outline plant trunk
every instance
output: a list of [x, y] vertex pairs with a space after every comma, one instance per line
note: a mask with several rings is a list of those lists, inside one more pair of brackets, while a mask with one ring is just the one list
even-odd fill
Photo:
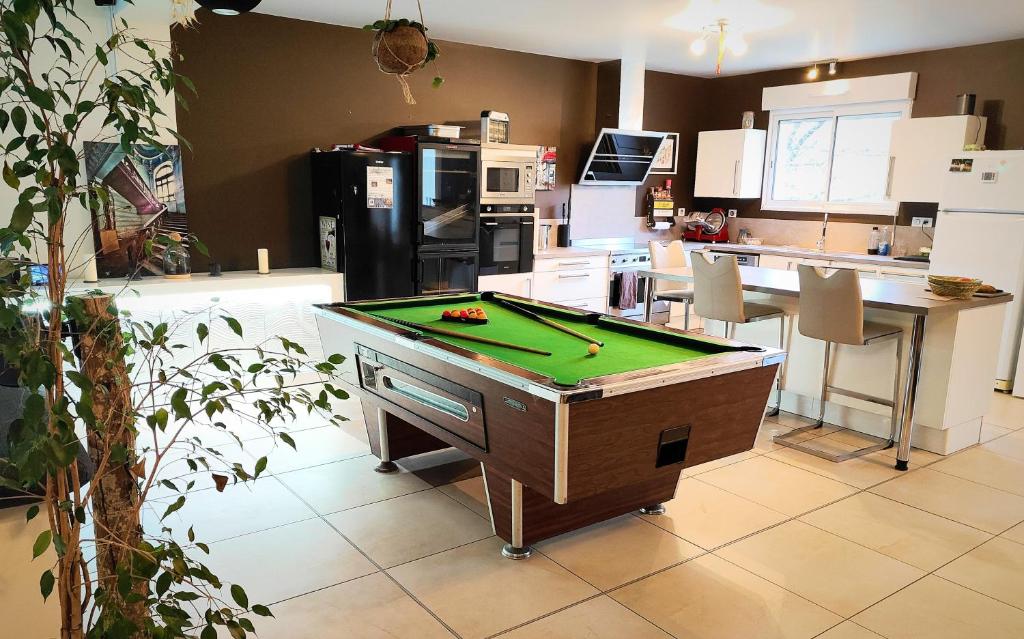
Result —
[[[109, 619], [112, 614], [128, 619], [138, 628], [144, 628], [150, 613], [145, 604], [148, 582], [145, 578], [138, 578], [132, 569], [133, 551], [141, 546], [142, 538], [140, 492], [133, 468], [136, 462], [135, 433], [130, 381], [122, 352], [123, 344], [119, 321], [110, 295], [82, 296], [87, 325], [80, 327], [80, 342], [81, 371], [92, 384], [91, 400], [98, 427], [89, 430], [88, 441], [89, 453], [97, 469], [92, 502], [97, 554], [96, 564], [99, 583], [106, 593], [103, 616]], [[127, 602], [118, 590], [118, 571], [132, 575], [132, 592], [140, 594], [141, 601]]]

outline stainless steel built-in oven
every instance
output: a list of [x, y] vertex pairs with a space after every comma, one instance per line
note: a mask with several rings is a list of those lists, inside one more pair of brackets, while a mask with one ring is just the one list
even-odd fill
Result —
[[534, 255], [533, 251], [534, 219], [531, 215], [482, 215], [480, 230], [480, 275], [489, 275], [519, 273], [532, 272]]
[[509, 204], [530, 205], [534, 204], [535, 172], [537, 157], [537, 147], [525, 145], [493, 144], [483, 144], [481, 148], [480, 200], [484, 213], [488, 211], [488, 205], [498, 205]]

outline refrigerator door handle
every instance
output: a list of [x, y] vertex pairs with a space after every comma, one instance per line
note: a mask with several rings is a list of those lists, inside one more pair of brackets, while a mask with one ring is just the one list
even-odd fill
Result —
[[422, 284], [425, 267], [424, 266], [424, 260], [420, 259], [415, 260], [414, 276], [414, 280], [416, 284]]

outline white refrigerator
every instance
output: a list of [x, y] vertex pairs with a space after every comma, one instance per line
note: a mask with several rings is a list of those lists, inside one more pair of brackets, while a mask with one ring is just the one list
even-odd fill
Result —
[[944, 175], [943, 194], [939, 204], [929, 273], [939, 275], [958, 275], [976, 277], [1014, 295], [1014, 300], [1008, 304], [996, 377], [996, 389], [1013, 390], [1015, 395], [1024, 397], [1024, 360], [1021, 353], [1022, 319], [1024, 312], [1024, 151], [983, 151], [962, 153], [950, 159], [950, 171]]

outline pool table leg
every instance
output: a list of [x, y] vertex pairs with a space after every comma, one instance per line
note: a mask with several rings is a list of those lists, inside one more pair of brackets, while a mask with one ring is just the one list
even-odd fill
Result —
[[377, 408], [377, 413], [379, 433], [380, 463], [373, 469], [377, 472], [387, 474], [397, 472], [399, 467], [392, 461], [390, 456], [387, 426], [387, 417], [385, 411], [381, 408]]
[[511, 542], [504, 545], [501, 552], [504, 557], [515, 560], [527, 559], [532, 553], [532, 548], [523, 544], [523, 484], [513, 479], [511, 479]]
[[644, 515], [660, 515], [665, 514], [666, 510], [665, 506], [659, 503], [641, 507], [639, 510], [640, 513]]

